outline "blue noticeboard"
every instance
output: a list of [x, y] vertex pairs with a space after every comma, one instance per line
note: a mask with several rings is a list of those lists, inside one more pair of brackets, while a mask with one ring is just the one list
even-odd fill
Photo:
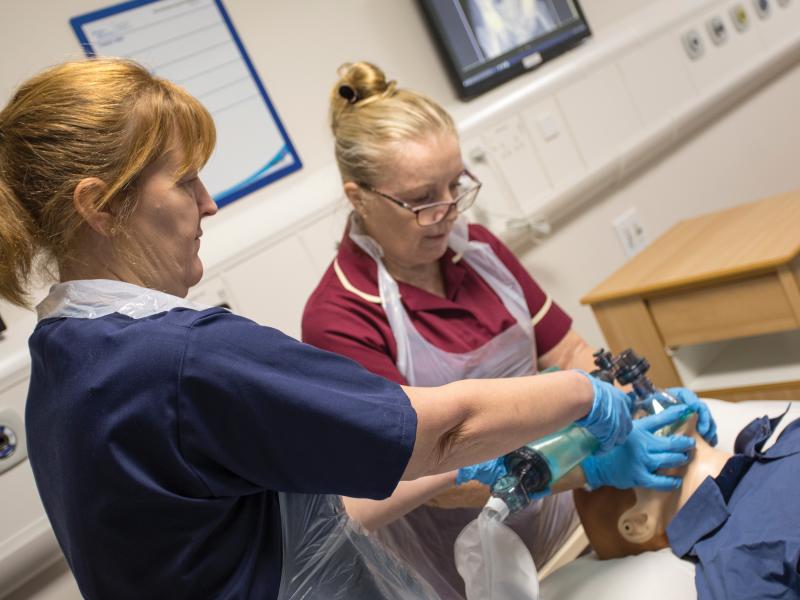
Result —
[[202, 102], [213, 116], [217, 129], [217, 147], [201, 174], [206, 187], [219, 206], [227, 204], [283, 176], [300, 169], [302, 164], [272, 105], [266, 92], [220, 0], [135, 0], [72, 18], [70, 22], [88, 56], [118, 56], [136, 60], [157, 76], [170, 80], [183, 87]]

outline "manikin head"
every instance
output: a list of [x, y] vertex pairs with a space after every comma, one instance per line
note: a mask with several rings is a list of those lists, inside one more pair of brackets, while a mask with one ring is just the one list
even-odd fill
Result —
[[695, 438], [696, 446], [691, 460], [687, 465], [667, 471], [683, 478], [681, 488], [668, 492], [660, 492], [641, 488], [621, 490], [607, 486], [594, 491], [575, 490], [574, 499], [581, 521], [594, 550], [601, 559], [617, 558], [668, 547], [666, 527], [706, 477], [716, 477], [731, 455], [713, 448], [697, 433], [695, 428], [697, 416], [693, 414], [676, 434], [685, 435]]

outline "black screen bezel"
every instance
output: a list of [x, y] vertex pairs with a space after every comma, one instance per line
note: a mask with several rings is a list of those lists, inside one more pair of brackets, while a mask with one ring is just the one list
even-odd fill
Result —
[[[432, 5], [439, 0], [418, 0], [418, 5], [423, 14], [428, 29], [436, 44], [438, 52], [445, 65], [449, 77], [459, 97], [463, 100], [470, 100], [495, 88], [502, 84], [523, 74], [531, 72], [556, 57], [575, 47], [591, 36], [591, 29], [578, 0], [573, 0], [580, 22], [585, 27], [582, 32], [566, 39], [540, 52], [541, 60], [538, 64], [527, 67], [520, 61], [472, 85], [466, 86], [459, 65], [450, 48], [446, 33], [440, 20]], [[495, 58], [490, 62], [499, 63], [510, 55], [522, 50], [532, 43], [519, 46], [504, 55]], [[563, 27], [535, 41], [540, 42], [559, 35], [563, 31]], [[575, 27], [574, 23], [567, 27]]]

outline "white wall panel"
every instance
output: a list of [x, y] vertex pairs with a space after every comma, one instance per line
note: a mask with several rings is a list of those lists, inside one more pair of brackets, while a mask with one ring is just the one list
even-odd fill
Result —
[[7, 596], [3, 596], [4, 600], [79, 600], [83, 598], [64, 558], [60, 557], [54, 564], [37, 574], [35, 578], [16, 589]]
[[625, 84], [644, 123], [649, 124], [667, 116], [670, 111], [690, 100], [695, 91], [687, 69], [686, 58], [681, 44], [674, 32], [670, 32], [646, 43], [621, 57], [618, 62]]
[[347, 219], [351, 211], [351, 203], [342, 195], [341, 201], [337, 203], [332, 211], [311, 225], [303, 229], [299, 234], [300, 241], [307, 252], [318, 273], [324, 273], [335, 256], [338, 245], [342, 238]]
[[490, 161], [494, 168], [502, 175], [523, 213], [535, 210], [540, 204], [552, 187], [521, 117], [516, 116], [489, 127], [484, 136], [487, 141]]
[[221, 277], [203, 278], [205, 279], [191, 289], [188, 295], [189, 300], [201, 306], [205, 306], [209, 307], [227, 304], [233, 311], [237, 310], [238, 306], [234, 299], [232, 294]]
[[585, 170], [586, 166], [579, 152], [559, 107], [552, 96], [548, 96], [522, 111], [522, 116], [550, 181], [556, 187], [563, 186], [578, 178]]
[[297, 237], [289, 237], [232, 266], [221, 275], [228, 288], [235, 290], [238, 313], [262, 324], [280, 329], [287, 334], [299, 339], [302, 311], [308, 297], [316, 285], [321, 274]]
[[637, 132], [641, 125], [638, 113], [626, 88], [616, 62], [598, 68], [593, 72], [557, 93], [556, 97], [582, 156], [589, 167], [602, 164], [615, 157], [616, 150], [627, 139]]
[[487, 225], [494, 222], [503, 223], [508, 218], [519, 213], [521, 208], [514, 197], [507, 183], [502, 176], [492, 165], [489, 158], [488, 145], [481, 136], [463, 139], [461, 143], [463, 159], [467, 168], [482, 182], [482, 188], [475, 205], [475, 211]]
[[[35, 559], [34, 564], [36, 569], [44, 568], [62, 555], [57, 547], [35, 485], [33, 474], [28, 460], [24, 459], [0, 475], [0, 559], [0, 598], [10, 588], [34, 573], [19, 573], [14, 570], [30, 561], [21, 560], [19, 556], [28, 554]], [[0, 408], [13, 410], [21, 418], [24, 414], [24, 409], [28, 386], [27, 371], [18, 374], [14, 381], [0, 382], [4, 387], [0, 393]]]
[[39, 498], [30, 464], [27, 459], [0, 475], [0, 486], [2, 486], [2, 510], [3, 514], [0, 518], [0, 563], [4, 557], [17, 551], [26, 532], [20, 529], [25, 526], [47, 521], [42, 504]]

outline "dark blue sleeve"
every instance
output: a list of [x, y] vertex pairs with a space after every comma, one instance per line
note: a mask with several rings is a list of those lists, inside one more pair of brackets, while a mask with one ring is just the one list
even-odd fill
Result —
[[302, 493], [331, 493], [357, 497], [384, 498], [392, 493], [407, 464], [416, 438], [416, 414], [400, 386], [370, 373], [353, 361], [299, 342], [280, 332], [226, 312], [216, 312], [200, 317], [189, 329], [178, 392], [179, 432], [183, 453], [215, 496], [236, 495], [263, 489]]

